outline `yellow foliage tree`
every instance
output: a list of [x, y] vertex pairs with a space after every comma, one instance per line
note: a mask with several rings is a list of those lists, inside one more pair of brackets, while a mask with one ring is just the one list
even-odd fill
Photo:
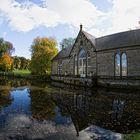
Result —
[[3, 71], [10, 71], [12, 67], [13, 61], [11, 57], [8, 53], [4, 53], [2, 57], [0, 57], [0, 69]]
[[32, 73], [34, 74], [43, 75], [50, 72], [51, 64], [51, 59], [57, 54], [58, 50], [57, 47], [56, 49], [57, 44], [56, 40], [52, 38], [43, 37], [43, 38], [38, 37], [36, 38], [35, 38], [31, 47], [31, 64], [30, 68]]

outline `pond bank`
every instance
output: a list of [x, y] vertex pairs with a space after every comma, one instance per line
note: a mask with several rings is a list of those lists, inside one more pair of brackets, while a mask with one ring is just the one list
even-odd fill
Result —
[[0, 76], [3, 77], [14, 78], [23, 79], [30, 80], [41, 81], [45, 81], [50, 82], [51, 80], [50, 75], [45, 75], [41, 76], [43, 75], [39, 75], [25, 74], [26, 75], [22, 74], [16, 74], [13, 72], [0, 72]]
[[65, 76], [51, 75], [51, 80], [59, 83], [63, 83], [67, 85], [70, 85], [82, 87], [90, 87], [88, 88], [95, 87], [101, 87], [110, 88], [127, 89], [140, 89], [140, 77], [102, 77], [104, 76], [96, 77], [97, 76], [93, 77], [81, 77], [69, 76]]

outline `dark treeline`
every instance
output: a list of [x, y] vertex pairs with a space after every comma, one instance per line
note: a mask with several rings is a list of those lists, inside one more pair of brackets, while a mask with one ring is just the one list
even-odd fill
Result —
[[24, 70], [30, 69], [30, 59], [28, 59], [24, 57], [13, 56], [12, 59], [13, 57], [13, 69]]

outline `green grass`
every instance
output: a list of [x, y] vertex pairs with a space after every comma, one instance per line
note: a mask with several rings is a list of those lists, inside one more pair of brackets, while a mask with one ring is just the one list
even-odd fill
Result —
[[15, 70], [12, 72], [16, 75], [20, 75], [25, 76], [26, 75], [30, 75], [32, 73], [28, 70]]
[[140, 140], [140, 133], [132, 133], [124, 136], [124, 140]]

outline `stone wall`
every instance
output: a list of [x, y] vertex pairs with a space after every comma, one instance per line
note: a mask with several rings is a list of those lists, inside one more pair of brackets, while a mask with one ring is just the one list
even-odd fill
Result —
[[57, 74], [58, 66], [58, 62], [56, 61], [52, 61], [51, 69], [51, 73], [52, 75], [56, 75]]
[[129, 47], [118, 49], [102, 51], [97, 52], [97, 75], [100, 76], [114, 76], [115, 69], [114, 71], [115, 65], [114, 67], [115, 59], [114, 61], [115, 57], [115, 53], [118, 51], [119, 51], [121, 55], [124, 51], [125, 52], [127, 56], [128, 66], [127, 65], [128, 69], [128, 76], [140, 76], [140, 47], [130, 46], [132, 47]]
[[91, 58], [90, 67], [87, 68], [87, 74], [88, 76], [92, 75], [96, 75], [96, 55], [95, 48], [92, 43], [88, 40], [82, 32], [80, 32], [77, 38], [76, 43], [75, 43], [70, 55], [70, 57], [56, 60], [53, 61], [52, 68], [52, 74], [58, 74], [58, 64], [62, 63], [62, 75], [66, 75], [64, 74], [67, 73], [67, 75], [74, 75], [74, 56], [79, 54], [80, 49], [82, 48], [89, 54]]
[[126, 54], [127, 52], [128, 62], [128, 76], [140, 76], [140, 46], [138, 47], [136, 47], [132, 46], [131, 49], [127, 49]]
[[68, 58], [62, 58], [64, 59], [59, 59], [52, 62], [52, 71], [51, 69], [52, 75], [57, 75], [58, 73], [58, 65], [62, 64], [62, 71], [61, 75], [64, 75], [69, 74], [69, 70], [68, 66], [69, 68], [69, 63], [70, 59]]
[[72, 75], [73, 74], [74, 62], [74, 56], [79, 54], [80, 49], [82, 49], [82, 48], [87, 52], [88, 52], [91, 57], [91, 61], [90, 66], [91, 67], [87, 68], [87, 74], [93, 73], [91, 74], [95, 75], [96, 73], [96, 55], [95, 48], [92, 43], [88, 40], [82, 32], [80, 32], [78, 36], [75, 44], [73, 48], [70, 56], [69, 71]]
[[100, 76], [114, 76], [114, 51], [105, 51], [101, 52], [97, 52], [97, 75]]

